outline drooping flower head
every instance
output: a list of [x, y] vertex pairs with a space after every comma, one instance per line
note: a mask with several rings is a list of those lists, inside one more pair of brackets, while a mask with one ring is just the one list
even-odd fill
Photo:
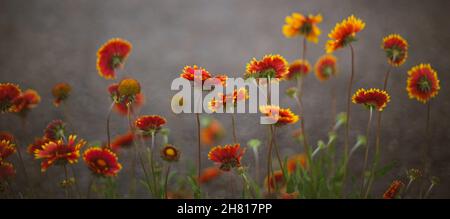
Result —
[[414, 99], [414, 98], [423, 103], [425, 103], [436, 96], [440, 89], [439, 81], [437, 73], [431, 66], [430, 64], [421, 64], [414, 67], [408, 71], [408, 76], [406, 89], [408, 93], [410, 99]]
[[404, 186], [403, 182], [399, 181], [400, 180], [396, 180], [392, 182], [392, 183], [389, 187], [385, 192], [383, 195], [383, 199], [394, 199], [397, 195], [402, 187]]
[[12, 154], [16, 152], [16, 145], [8, 140], [1, 140], [0, 143], [0, 160], [3, 160], [10, 156]]
[[215, 179], [221, 175], [221, 173], [220, 169], [215, 166], [211, 167], [210, 167], [203, 169], [198, 180], [199, 184], [202, 184], [207, 183]]
[[326, 55], [321, 56], [317, 61], [315, 65], [315, 74], [318, 80], [320, 81], [324, 81], [328, 80], [331, 76], [335, 76], [337, 72], [337, 61], [336, 57], [330, 54], [326, 54]]
[[289, 158], [287, 162], [287, 169], [288, 173], [292, 174], [293, 173], [298, 169], [296, 168], [300, 166], [304, 169], [308, 168], [307, 167], [307, 158], [306, 154], [297, 154], [290, 157]]
[[371, 108], [376, 110], [381, 111], [386, 107], [388, 102], [390, 101], [390, 97], [386, 91], [378, 89], [372, 88], [367, 90], [363, 89], [359, 89], [352, 97], [352, 102], [356, 104], [362, 104], [369, 109]]
[[119, 162], [116, 154], [110, 150], [106, 148], [96, 147], [92, 147], [88, 149], [83, 153], [83, 159], [90, 170], [95, 174], [99, 176], [108, 177], [117, 176], [118, 172], [122, 169], [122, 165]]
[[58, 165], [73, 164], [77, 162], [80, 155], [80, 149], [85, 145], [86, 141], [82, 140], [77, 141], [75, 135], [70, 135], [66, 144], [62, 139], [49, 142], [43, 145], [41, 149], [37, 149], [34, 151], [35, 159], [42, 159], [41, 166], [41, 171], [44, 172], [51, 166], [54, 164]]
[[293, 124], [297, 122], [299, 120], [299, 116], [294, 114], [289, 108], [281, 108], [278, 106], [270, 105], [266, 105], [264, 106], [260, 106], [260, 112], [273, 121], [273, 122], [276, 126], [280, 126], [289, 124]]
[[278, 55], [265, 55], [260, 61], [254, 58], [247, 64], [246, 68], [246, 72], [243, 78], [251, 78], [249, 77], [258, 78], [268, 78], [283, 79], [288, 73], [288, 63], [282, 56], [277, 54]]
[[352, 15], [341, 22], [337, 24], [328, 36], [330, 38], [326, 45], [326, 52], [329, 53], [333, 52], [348, 45], [353, 42], [357, 40], [356, 34], [365, 28], [365, 23], [361, 19], [357, 18], [353, 15]]
[[72, 88], [69, 83], [61, 82], [63, 83], [58, 83], [53, 87], [51, 93], [52, 91], [53, 98], [54, 96], [53, 104], [57, 107], [63, 102], [68, 99], [72, 90]]
[[311, 67], [308, 61], [307, 60], [303, 60], [299, 59], [294, 61], [289, 65], [289, 70], [287, 75], [286, 76], [286, 77], [288, 80], [295, 79], [299, 77], [305, 76], [311, 71]]
[[139, 93], [134, 96], [129, 97], [127, 96], [121, 96], [119, 93], [118, 89], [119, 85], [115, 83], [113, 84], [112, 84], [108, 87], [108, 91], [114, 103], [114, 110], [119, 113], [119, 114], [124, 116], [128, 115], [128, 108], [127, 104], [129, 104], [129, 107], [131, 112], [129, 113], [133, 113], [136, 109], [139, 109], [143, 105], [145, 101], [145, 96], [141, 93]]
[[132, 97], [140, 93], [141, 92], [141, 88], [140, 83], [136, 80], [132, 78], [126, 78], [124, 79], [123, 79], [119, 82], [117, 90], [119, 95], [123, 97]]
[[270, 189], [272, 190], [276, 188], [278, 188], [278, 189], [284, 186], [286, 183], [284, 179], [283, 172], [280, 170], [276, 170], [278, 171], [275, 171], [264, 179], [264, 185], [266, 189], [268, 189], [270, 184]]
[[3, 113], [10, 112], [14, 112], [15, 108], [14, 107], [14, 102], [13, 102], [16, 98], [20, 96], [21, 92], [21, 91], [18, 85], [10, 83], [0, 83], [0, 112]]
[[174, 162], [178, 161], [180, 156], [180, 152], [175, 146], [168, 144], [166, 144], [161, 150], [161, 158], [166, 161], [169, 162]]
[[22, 116], [26, 116], [27, 112], [38, 105], [42, 99], [36, 91], [32, 89], [28, 89], [20, 94], [13, 102], [14, 106], [14, 112], [18, 113]]
[[317, 26], [318, 23], [322, 22], [322, 18], [321, 14], [305, 16], [299, 13], [292, 13], [291, 16], [287, 16], [285, 19], [286, 24], [284, 25], [282, 30], [285, 37], [290, 38], [300, 35], [304, 36], [308, 40], [312, 42], [317, 43], [318, 41], [318, 37], [321, 33], [320, 29]]
[[[192, 65], [194, 66], [185, 66], [181, 74], [180, 75], [181, 78], [184, 78], [190, 81], [196, 81], [196, 79], [202, 81], [202, 83], [206, 80], [212, 77], [210, 73], [206, 70], [203, 68], [196, 65]], [[201, 79], [198, 77], [201, 76]]]
[[385, 52], [388, 59], [389, 64], [390, 64], [397, 67], [401, 65], [405, 62], [408, 55], [408, 44], [406, 40], [404, 38], [397, 34], [391, 34], [383, 39], [382, 48]]
[[36, 138], [35, 138], [34, 142], [28, 145], [27, 150], [28, 153], [30, 154], [34, 154], [34, 151], [36, 151], [36, 149], [42, 150], [42, 146], [47, 143], [51, 141], [50, 139], [43, 137], [38, 137]]
[[134, 140], [134, 134], [130, 132], [129, 132], [122, 135], [117, 135], [119, 136], [115, 137], [111, 143], [111, 149], [116, 152], [120, 149], [122, 148], [126, 148], [132, 145]]
[[97, 53], [97, 69], [100, 76], [107, 79], [114, 79], [116, 75], [116, 70], [123, 67], [125, 62], [131, 51], [132, 47], [131, 43], [123, 39], [116, 38], [111, 39], [101, 46]]
[[233, 93], [228, 94], [218, 93], [218, 97], [216, 100], [215, 96], [208, 104], [208, 107], [211, 111], [216, 112], [219, 108], [223, 108], [225, 110], [226, 107], [231, 106], [237, 106], [237, 102], [244, 101], [249, 98], [247, 90], [245, 88], [241, 88], [239, 89], [234, 89]]
[[235, 144], [233, 145], [217, 146], [212, 148], [209, 152], [208, 155], [209, 160], [210, 160], [219, 164], [220, 164], [220, 169], [224, 171], [229, 171], [233, 168], [238, 167], [240, 167], [240, 162], [242, 157], [245, 152], [245, 149], [241, 149], [240, 144]]
[[66, 123], [65, 123], [61, 120], [52, 120], [47, 126], [44, 131], [44, 138], [51, 140], [58, 140], [64, 138], [66, 129]]
[[158, 132], [162, 127], [162, 126], [166, 124], [166, 119], [163, 117], [156, 115], [146, 115], [139, 117], [135, 122], [135, 126], [140, 130], [144, 132], [144, 135], [146, 135]]
[[11, 163], [5, 161], [1, 161], [0, 159], [0, 182], [5, 181], [14, 177], [16, 173], [14, 167]]

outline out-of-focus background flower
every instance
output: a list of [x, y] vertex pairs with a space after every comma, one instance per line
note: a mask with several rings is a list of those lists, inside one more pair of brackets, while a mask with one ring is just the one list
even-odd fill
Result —
[[[38, 1], [16, 0], [0, 0], [0, 81], [18, 83], [23, 89], [32, 88], [37, 90], [42, 98], [41, 104], [29, 114], [29, 132], [22, 132], [18, 117], [11, 115], [0, 115], [0, 130], [9, 130], [17, 136], [22, 147], [29, 144], [35, 137], [40, 136], [47, 123], [54, 119], [63, 118], [62, 109], [53, 107], [51, 89], [57, 82], [69, 82], [72, 86], [72, 93], [67, 102], [70, 130], [89, 142], [106, 140], [105, 121], [110, 101], [106, 87], [111, 83], [98, 76], [96, 68], [96, 51], [105, 41], [113, 37], [121, 37], [133, 43], [133, 50], [123, 71], [118, 74], [119, 78], [126, 74], [139, 80], [147, 102], [140, 111], [144, 114], [159, 114], [166, 117], [171, 131], [170, 141], [182, 150], [181, 164], [194, 163], [196, 148], [195, 118], [191, 115], [176, 115], [171, 112], [170, 101], [175, 92], [170, 90], [172, 80], [178, 77], [185, 64], [198, 64], [213, 73], [226, 73], [231, 77], [244, 75], [246, 63], [253, 57], [261, 57], [265, 54], [279, 53], [289, 61], [299, 58], [301, 40], [286, 39], [281, 32], [285, 17], [294, 11], [309, 14], [321, 13], [324, 19], [319, 26], [322, 31], [317, 46], [309, 42], [307, 58], [313, 64], [323, 53], [327, 35], [334, 25], [351, 14], [355, 14], [366, 22], [366, 29], [357, 35], [359, 39], [354, 46], [356, 50], [356, 74], [354, 88], [382, 87], [383, 77], [388, 65], [383, 51], [380, 47], [382, 38], [392, 33], [398, 33], [408, 40], [410, 48], [406, 64], [392, 71], [389, 86], [391, 100], [383, 115], [382, 150], [382, 163], [398, 161], [398, 165], [383, 180], [376, 183], [375, 192], [381, 195], [391, 182], [410, 168], [421, 167], [421, 147], [424, 143], [426, 107], [417, 101], [409, 100], [405, 88], [408, 68], [423, 62], [430, 63], [438, 72], [442, 88], [439, 95], [432, 101], [431, 131], [432, 135], [431, 152], [432, 159], [431, 174], [441, 177], [441, 184], [435, 188], [431, 197], [450, 198], [450, 126], [450, 94], [448, 88], [450, 70], [449, 59], [450, 55], [449, 2], [445, 0], [428, 1], [412, 0], [383, 1], [317, 0], [304, 1], [284, 0], [244, 0], [192, 0], [186, 1], [176, 0], [152, 1], [136, 0], [118, 1], [83, 0], [77, 1], [43, 0]], [[350, 50], [342, 50], [335, 53], [338, 59], [339, 69], [338, 77], [322, 84], [311, 74], [306, 78], [303, 97], [306, 128], [311, 143], [325, 139], [331, 123], [331, 87], [336, 84], [337, 111], [345, 111], [345, 92], [350, 71], [349, 60]], [[265, 142], [267, 129], [259, 125], [259, 115], [238, 114], [238, 137], [243, 145], [252, 138], [258, 138]], [[301, 146], [290, 136], [299, 125], [291, 125], [280, 129], [278, 136], [283, 155], [297, 153]], [[364, 133], [367, 117], [367, 111], [352, 105], [351, 137]], [[127, 129], [125, 117], [114, 115], [111, 124], [113, 136], [124, 133]], [[227, 132], [220, 142], [225, 143], [231, 142], [231, 123], [229, 115], [213, 115], [221, 122]], [[35, 177], [40, 175], [37, 162], [25, 155], [26, 164], [35, 166], [28, 171]], [[89, 177], [87, 168], [82, 163], [76, 167], [84, 182]], [[296, 113], [294, 102], [284, 95], [280, 102], [283, 107], [292, 107]], [[362, 150], [357, 153], [353, 170], [359, 171], [363, 156]], [[254, 163], [249, 152], [242, 162], [249, 165]], [[49, 170], [48, 177], [61, 175], [60, 170]], [[207, 148], [203, 154], [204, 167], [211, 163], [207, 158]], [[290, 86], [294, 82], [283, 82], [280, 93]], [[266, 148], [263, 143], [261, 148], [264, 155]], [[121, 174], [126, 174], [126, 167]]]

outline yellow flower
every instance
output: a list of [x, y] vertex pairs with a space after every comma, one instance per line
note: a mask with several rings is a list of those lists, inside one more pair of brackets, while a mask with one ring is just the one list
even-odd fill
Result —
[[326, 53], [330, 53], [344, 47], [353, 42], [357, 40], [356, 33], [357, 33], [365, 28], [365, 23], [361, 19], [357, 18], [353, 15], [344, 20], [340, 23], [336, 24], [335, 28], [329, 34], [329, 39], [326, 45]]
[[282, 28], [283, 33], [287, 38], [291, 38], [299, 35], [303, 35], [309, 41], [316, 43], [318, 42], [318, 37], [321, 33], [320, 29], [316, 25], [322, 21], [322, 17], [320, 14], [314, 15], [305, 16], [299, 13], [292, 13], [291, 16], [287, 16], [285, 19], [286, 24]]

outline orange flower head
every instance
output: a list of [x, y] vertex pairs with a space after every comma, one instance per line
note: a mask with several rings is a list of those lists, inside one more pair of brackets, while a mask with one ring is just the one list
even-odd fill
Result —
[[0, 143], [0, 160], [3, 160], [10, 156], [12, 154], [16, 152], [16, 145], [8, 140], [1, 140]]
[[35, 159], [42, 159], [41, 166], [41, 171], [44, 172], [51, 166], [54, 164], [60, 165], [64, 165], [68, 163], [73, 164], [77, 162], [80, 155], [80, 149], [85, 145], [86, 141], [82, 140], [77, 141], [75, 135], [70, 135], [66, 144], [62, 139], [49, 142], [43, 145], [42, 144], [42, 149], [37, 149], [34, 151]]
[[311, 67], [308, 61], [307, 60], [303, 60], [299, 59], [297, 60], [296, 60], [290, 64], [288, 73], [286, 76], [286, 77], [288, 80], [295, 79], [302, 76], [306, 76], [311, 70]]
[[57, 107], [64, 101], [67, 100], [71, 92], [72, 88], [70, 85], [70, 84], [63, 82], [64, 83], [59, 83], [55, 85], [52, 89], [52, 94], [54, 98], [53, 104]]
[[228, 76], [224, 74], [220, 74], [213, 77], [213, 78], [218, 80], [218, 81], [221, 85], [225, 87], [226, 86], [226, 82], [228, 78]]
[[362, 104], [366, 107], [370, 109], [371, 108], [381, 111], [386, 107], [388, 102], [390, 101], [390, 97], [386, 91], [378, 89], [373, 88], [367, 90], [363, 89], [359, 89], [352, 97], [352, 102], [356, 104]]
[[36, 151], [36, 149], [42, 150], [42, 146], [47, 143], [51, 141], [50, 139], [43, 137], [37, 137], [39, 138], [35, 138], [34, 142], [28, 145], [27, 150], [28, 153], [30, 154], [34, 154], [34, 151]]
[[223, 127], [219, 121], [215, 119], [209, 119], [204, 121], [207, 121], [203, 123], [202, 122], [202, 126], [200, 134], [201, 136], [201, 143], [204, 145], [210, 146], [221, 139], [224, 135], [224, 131], [225, 132]]
[[322, 22], [322, 17], [320, 14], [314, 15], [305, 16], [299, 13], [292, 13], [291, 16], [287, 16], [285, 19], [285, 25], [283, 26], [282, 31], [285, 37], [290, 38], [300, 35], [304, 36], [307, 40], [316, 43], [318, 42], [318, 38], [321, 33], [320, 29], [317, 26], [317, 24]]
[[15, 138], [14, 137], [10, 132], [4, 131], [0, 131], [0, 141], [5, 140], [12, 142], [13, 142]]
[[199, 75], [201, 74], [201, 79], [202, 83], [206, 80], [212, 77], [210, 73], [208, 71], [201, 67], [196, 66], [198, 65], [195, 65], [191, 66], [185, 66], [181, 74], [180, 73], [180, 77], [184, 78], [190, 81], [195, 81], [195, 77], [199, 77], [196, 75], [196, 71], [200, 71]]
[[0, 112], [2, 113], [11, 112], [15, 112], [14, 102], [13, 101], [20, 96], [21, 92], [21, 91], [18, 85], [10, 83], [0, 83]]
[[175, 162], [179, 160], [180, 155], [180, 151], [175, 147], [173, 145], [167, 144], [161, 150], [161, 158], [166, 161], [171, 162]]
[[437, 95], [440, 88], [438, 76], [436, 71], [432, 68], [430, 64], [421, 64], [414, 67], [408, 71], [408, 76], [406, 89], [408, 93], [410, 99], [414, 99], [414, 98], [423, 103], [425, 103]]
[[111, 84], [108, 88], [111, 97], [115, 104], [114, 105], [114, 110], [123, 116], [127, 116], [128, 114], [128, 107], [129, 107], [132, 114], [135, 110], [141, 108], [145, 101], [145, 98], [143, 94], [139, 93], [134, 96], [121, 96], [119, 93], [118, 89], [119, 85], [117, 84]]
[[297, 122], [299, 120], [299, 116], [296, 115], [288, 108], [285, 109], [278, 106], [271, 105], [267, 105], [265, 106], [260, 106], [260, 112], [266, 116], [274, 122], [276, 126], [280, 126], [289, 124], [293, 124]]
[[400, 180], [396, 180], [392, 182], [392, 183], [389, 187], [385, 192], [383, 195], [383, 199], [394, 199], [397, 195], [402, 187], [404, 186], [403, 182], [399, 181]]
[[214, 166], [215, 167], [210, 167], [203, 169], [199, 178], [198, 182], [201, 184], [207, 183], [215, 179], [221, 175], [221, 173], [220, 169]]
[[156, 115], [146, 115], [138, 118], [135, 122], [136, 127], [142, 131], [146, 134], [151, 134], [152, 132], [156, 133], [158, 131], [162, 128], [162, 126], [166, 124], [166, 119], [163, 117]]
[[357, 40], [356, 34], [365, 28], [365, 23], [361, 19], [357, 18], [353, 15], [352, 15], [341, 22], [337, 24], [328, 36], [330, 38], [326, 45], [326, 52], [329, 53], [333, 52], [348, 45], [353, 42]]
[[14, 177], [16, 173], [14, 167], [11, 163], [4, 161], [0, 161], [0, 182], [5, 181], [9, 179]]
[[249, 77], [258, 78], [270, 78], [283, 79], [288, 73], [288, 63], [282, 56], [277, 54], [278, 55], [265, 55], [260, 61], [254, 58], [247, 64], [246, 68], [246, 72], [243, 78], [251, 78]]
[[240, 144], [235, 144], [233, 145], [217, 146], [212, 148], [209, 152], [208, 155], [209, 160], [210, 160], [219, 164], [220, 164], [220, 169], [224, 171], [229, 171], [233, 168], [238, 167], [240, 167], [240, 162], [242, 157], [245, 152], [245, 149], [241, 149]]
[[225, 108], [228, 106], [236, 106], [238, 102], [243, 101], [244, 101], [249, 98], [248, 92], [245, 88], [241, 88], [239, 89], [234, 89], [233, 93], [228, 94], [218, 93], [218, 99], [214, 98], [208, 103], [208, 107], [211, 111], [215, 112], [221, 107]]
[[405, 62], [408, 55], [408, 44], [406, 40], [404, 38], [397, 34], [391, 34], [383, 39], [382, 48], [385, 52], [388, 59], [389, 64], [390, 64], [397, 67], [401, 65]]
[[100, 76], [106, 79], [115, 79], [116, 75], [116, 70], [123, 67], [125, 62], [131, 51], [132, 47], [131, 43], [125, 40], [118, 38], [111, 39], [101, 46], [97, 53], [97, 69]]
[[27, 91], [22, 92], [20, 96], [16, 98], [13, 102], [14, 106], [14, 112], [16, 112], [24, 116], [25, 116], [28, 111], [35, 107], [40, 103], [41, 99], [39, 95], [36, 91], [32, 89], [25, 90]]
[[116, 152], [120, 149], [123, 148], [129, 147], [133, 144], [134, 138], [134, 137], [133, 133], [129, 132], [122, 135], [115, 137], [111, 143], [111, 149]]
[[268, 175], [264, 180], [264, 185], [267, 190], [269, 186], [267, 185], [270, 185], [270, 189], [272, 190], [276, 188], [280, 188], [284, 186], [285, 185], [285, 181], [283, 176], [283, 172], [280, 170], [278, 170], [273, 172], [273, 176], [271, 173], [270, 178]]
[[118, 172], [122, 169], [122, 165], [118, 161], [117, 155], [113, 152], [106, 148], [96, 147], [92, 147], [88, 149], [83, 153], [83, 159], [90, 170], [96, 175], [106, 177], [110, 177], [117, 176]]
[[315, 65], [315, 74], [318, 80], [320, 81], [324, 81], [328, 80], [331, 76], [335, 76], [337, 72], [337, 61], [336, 57], [330, 54], [325, 54], [327, 55], [324, 55], [318, 59]]
[[298, 169], [296, 168], [300, 165], [303, 169], [306, 169], [308, 165], [307, 164], [307, 156], [304, 154], [297, 154], [295, 155], [290, 157], [287, 162], [287, 169], [288, 173], [292, 174], [293, 173]]
[[118, 91], [119, 95], [124, 96], [134, 96], [140, 93], [141, 91], [140, 83], [136, 80], [132, 78], [125, 78], [120, 81], [118, 87]]
[[50, 140], [58, 140], [64, 138], [65, 135], [66, 123], [65, 123], [61, 120], [52, 120], [47, 126], [44, 131], [44, 138], [46, 138]]

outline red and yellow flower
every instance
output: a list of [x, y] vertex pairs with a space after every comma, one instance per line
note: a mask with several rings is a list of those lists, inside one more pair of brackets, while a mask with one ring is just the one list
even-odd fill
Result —
[[0, 143], [0, 160], [3, 160], [10, 156], [12, 154], [16, 152], [16, 145], [8, 140], [1, 140]]
[[311, 67], [308, 61], [307, 60], [303, 60], [299, 59], [294, 61], [289, 65], [288, 75], [287, 73], [286, 78], [289, 80], [304, 76], [305, 76], [311, 71]]
[[317, 26], [318, 23], [322, 22], [322, 17], [320, 14], [314, 15], [305, 16], [299, 13], [292, 13], [291, 16], [287, 16], [285, 19], [286, 24], [282, 28], [283, 33], [287, 38], [291, 38], [299, 35], [303, 35], [308, 40], [312, 42], [316, 43], [318, 42], [318, 38], [321, 33], [320, 29]]
[[292, 174], [293, 173], [298, 169], [296, 168], [300, 166], [299, 165], [304, 169], [306, 169], [308, 165], [307, 164], [307, 158], [306, 154], [297, 154], [290, 157], [287, 162], [287, 169], [288, 173]]
[[277, 54], [278, 55], [265, 55], [260, 61], [254, 58], [247, 64], [246, 68], [246, 72], [243, 78], [251, 78], [249, 77], [258, 78], [268, 78], [283, 79], [288, 73], [288, 63], [282, 56]]
[[39, 137], [35, 138], [34, 142], [28, 145], [27, 150], [28, 153], [30, 154], [34, 154], [34, 150], [35, 152], [38, 148], [38, 150], [42, 150], [42, 146], [47, 143], [51, 141], [50, 139], [43, 137]]
[[328, 36], [330, 38], [326, 45], [326, 52], [329, 53], [333, 52], [348, 45], [353, 42], [357, 40], [356, 34], [365, 28], [365, 23], [361, 19], [357, 18], [353, 15], [352, 15], [341, 22], [337, 24]]
[[161, 129], [163, 125], [167, 124], [166, 123], [166, 119], [165, 118], [158, 115], [146, 115], [138, 118], [135, 122], [135, 126], [140, 130], [144, 132], [144, 134], [148, 134], [155, 133]]
[[264, 185], [266, 189], [268, 189], [270, 184], [270, 189], [272, 190], [276, 188], [281, 189], [286, 183], [284, 179], [283, 172], [280, 170], [276, 170], [278, 171], [274, 171], [272, 175], [271, 173], [270, 176], [266, 176], [264, 180]]
[[[195, 81], [195, 79], [201, 75], [201, 79], [202, 83], [206, 80], [212, 77], [210, 73], [206, 70], [203, 68], [196, 65], [192, 65], [194, 66], [185, 66], [181, 74], [180, 73], [180, 77], [184, 78], [190, 81]], [[200, 78], [197, 79], [200, 80]], [[196, 73], [197, 72], [199, 73]]]
[[55, 85], [52, 89], [52, 94], [54, 98], [53, 104], [57, 107], [64, 101], [68, 98], [72, 89], [72, 87], [67, 83], [63, 82]]
[[97, 53], [97, 69], [100, 76], [109, 79], [114, 79], [116, 75], [116, 70], [123, 67], [125, 62], [131, 51], [132, 47], [131, 43], [123, 39], [116, 38], [111, 39], [101, 46]]
[[36, 91], [32, 89], [28, 89], [20, 94], [13, 102], [14, 106], [13, 105], [14, 109], [13, 111], [25, 116], [27, 112], [31, 109], [35, 107], [40, 103], [41, 99], [41, 98], [37, 92], [38, 91]]
[[14, 112], [15, 109], [14, 104], [14, 100], [20, 96], [21, 92], [21, 91], [18, 85], [10, 83], [0, 83], [0, 112], [4, 113], [9, 112]]
[[210, 160], [216, 163], [220, 164], [220, 169], [224, 171], [229, 171], [233, 168], [238, 167], [240, 167], [240, 163], [243, 155], [245, 153], [245, 149], [241, 149], [240, 144], [235, 144], [233, 145], [217, 146], [212, 148], [209, 152], [208, 155], [209, 160]]
[[405, 62], [408, 55], [408, 44], [406, 40], [404, 38], [397, 34], [391, 34], [383, 39], [382, 48], [386, 53], [386, 55], [388, 59], [389, 64], [393, 65], [394, 66], [399, 66], [403, 64]]
[[51, 140], [58, 140], [64, 138], [65, 134], [66, 123], [65, 123], [61, 120], [52, 120], [47, 126], [44, 131], [44, 138]]
[[202, 184], [207, 183], [215, 179], [221, 175], [221, 173], [220, 169], [214, 166], [212, 167], [210, 167], [203, 169], [198, 180], [199, 184]]
[[132, 145], [134, 140], [134, 134], [130, 132], [124, 134], [116, 136], [111, 143], [111, 149], [116, 152], [120, 149], [123, 148], [128, 147]]
[[392, 182], [392, 183], [389, 187], [385, 192], [383, 195], [383, 199], [394, 199], [397, 195], [402, 187], [404, 186], [403, 182], [399, 181], [400, 180], [396, 180]]
[[5, 181], [15, 176], [16, 173], [14, 167], [11, 163], [5, 161], [1, 161], [0, 159], [0, 182], [3, 181]]
[[439, 81], [437, 73], [431, 66], [430, 64], [421, 64], [414, 67], [408, 71], [408, 76], [406, 89], [408, 93], [410, 99], [414, 99], [414, 98], [423, 103], [425, 103], [436, 96], [440, 89]]
[[202, 126], [200, 134], [201, 138], [201, 143], [204, 145], [211, 146], [216, 142], [220, 140], [224, 135], [224, 129], [222, 125], [218, 120], [214, 119], [210, 119], [206, 120], [206, 118], [203, 123], [202, 121]]
[[134, 113], [134, 111], [140, 108], [145, 102], [145, 98], [143, 94], [141, 93], [136, 94], [136, 95], [131, 97], [127, 96], [121, 96], [119, 93], [118, 89], [119, 85], [117, 84], [111, 84], [108, 88], [111, 97], [114, 102], [114, 110], [121, 115], [125, 116], [128, 115], [128, 108], [127, 104], [129, 104], [129, 107], [131, 112], [129, 113]]
[[243, 101], [244, 101], [249, 98], [247, 90], [245, 88], [242, 88], [238, 89], [234, 89], [233, 93], [227, 94], [219, 93], [218, 95], [218, 99], [214, 98], [209, 102], [208, 107], [211, 111], [215, 112], [221, 107], [225, 109], [228, 106], [236, 106], [238, 102]]
[[180, 156], [180, 152], [175, 146], [168, 144], [166, 144], [161, 150], [161, 158], [166, 161], [170, 162], [174, 162], [178, 161]]
[[278, 106], [270, 105], [266, 105], [264, 106], [260, 106], [260, 112], [266, 116], [277, 126], [292, 124], [296, 123], [299, 119], [299, 116], [294, 114], [289, 108], [283, 109], [285, 108], [281, 108]]
[[336, 57], [330, 54], [326, 54], [326, 55], [321, 56], [317, 61], [315, 65], [315, 74], [318, 80], [320, 81], [324, 81], [328, 79], [332, 76], [335, 76], [337, 72], [337, 61]]
[[83, 153], [83, 159], [90, 170], [95, 174], [99, 176], [110, 177], [117, 176], [118, 172], [122, 169], [122, 165], [119, 162], [116, 154], [110, 150], [106, 148], [96, 147], [92, 147], [88, 149]]
[[86, 141], [82, 140], [77, 141], [75, 135], [70, 135], [66, 144], [62, 139], [48, 142], [43, 145], [41, 149], [37, 149], [34, 151], [35, 159], [42, 159], [41, 166], [41, 171], [44, 172], [52, 165], [55, 164], [59, 165], [72, 164], [77, 162], [80, 155], [80, 149], [85, 145]]
[[13, 142], [15, 138], [14, 137], [10, 132], [4, 131], [0, 131], [0, 141], [5, 140], [12, 142]]
[[381, 111], [386, 107], [388, 102], [390, 101], [390, 97], [386, 91], [378, 89], [372, 88], [367, 90], [363, 89], [359, 89], [352, 97], [352, 102], [356, 104], [363, 104], [365, 107], [375, 109], [379, 111]]

